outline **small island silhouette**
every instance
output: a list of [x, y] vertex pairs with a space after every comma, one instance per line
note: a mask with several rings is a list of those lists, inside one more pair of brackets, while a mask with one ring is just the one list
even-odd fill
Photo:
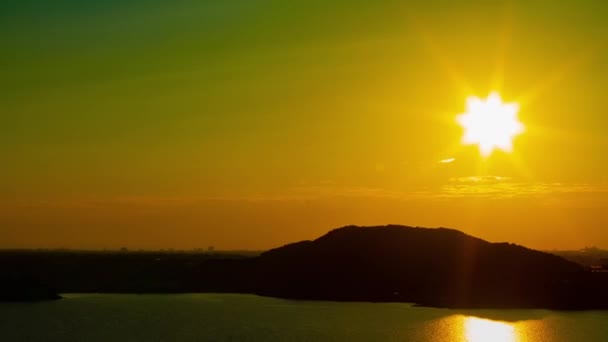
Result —
[[[425, 228], [389, 225], [372, 227], [349, 226], [333, 230], [315, 240], [293, 243], [253, 256], [225, 254], [170, 253], [152, 252], [128, 253], [76, 252], [37, 252], [17, 251], [0, 253], [0, 262], [5, 278], [0, 286], [0, 300], [56, 299], [58, 294], [51, 290], [40, 290], [41, 282], [61, 293], [163, 293], [218, 292], [248, 293], [292, 299], [345, 301], [409, 302], [425, 306], [456, 308], [535, 308], [558, 309], [608, 309], [608, 274], [590, 271], [581, 265], [551, 254], [508, 243], [491, 243], [456, 230], [444, 228]], [[36, 288], [35, 295], [28, 299], [27, 291], [18, 292], [19, 288]], [[15, 286], [14, 279], [37, 279], [26, 283]]]

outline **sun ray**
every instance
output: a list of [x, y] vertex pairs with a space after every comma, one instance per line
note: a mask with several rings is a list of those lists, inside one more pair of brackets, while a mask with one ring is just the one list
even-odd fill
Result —
[[408, 21], [411, 25], [412, 30], [418, 35], [429, 55], [438, 65], [444, 69], [449, 78], [459, 89], [464, 96], [475, 92], [472, 87], [465, 78], [452, 64], [442, 51], [440, 47], [434, 40], [429, 32], [423, 29], [423, 27], [416, 18], [410, 17]]
[[498, 91], [502, 91], [506, 61], [507, 52], [511, 42], [512, 34], [512, 27], [513, 17], [512, 6], [507, 5], [504, 12], [503, 20], [503, 24], [499, 32], [499, 38], [496, 50], [496, 62], [490, 83], [490, 89], [495, 89]]
[[600, 49], [605, 48], [608, 44], [608, 39], [607, 39], [579, 53], [570, 59], [564, 62], [545, 78], [536, 84], [523, 94], [517, 98], [517, 102], [524, 106], [532, 102], [543, 93], [560, 82], [565, 78], [577, 71], [581, 68], [586, 65], [596, 56], [594, 52]]

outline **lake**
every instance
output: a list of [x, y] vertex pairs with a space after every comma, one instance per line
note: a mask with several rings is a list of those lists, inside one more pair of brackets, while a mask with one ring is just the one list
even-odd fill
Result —
[[225, 294], [143, 295], [67, 294], [63, 300], [39, 303], [0, 303], [0, 341], [403, 341], [500, 342], [565, 341], [608, 341], [608, 311], [565, 312], [541, 310], [456, 310], [415, 307], [409, 304], [393, 303], [346, 303], [285, 300], [248, 295]]

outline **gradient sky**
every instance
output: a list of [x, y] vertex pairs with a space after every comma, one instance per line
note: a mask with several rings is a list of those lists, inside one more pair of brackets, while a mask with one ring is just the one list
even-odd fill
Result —
[[[58, 247], [75, 248], [172, 248], [265, 249], [296, 240], [314, 238], [335, 227], [346, 225], [398, 224], [453, 227], [491, 241], [508, 241], [540, 249], [608, 246], [608, 95], [608, 4], [601, 0], [553, 1], [436, 1], [278, 0], [128, 0], [11, 0], [0, 3], [0, 222], [0, 248]], [[462, 130], [456, 122], [469, 95], [486, 96], [496, 89], [507, 102], [519, 102], [526, 132], [515, 140], [514, 153], [497, 152], [485, 160], [476, 147], [461, 145]]]

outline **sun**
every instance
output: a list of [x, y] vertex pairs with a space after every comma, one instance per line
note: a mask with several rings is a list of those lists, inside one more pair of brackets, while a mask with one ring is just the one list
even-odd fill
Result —
[[478, 144], [481, 155], [486, 157], [492, 154], [495, 149], [499, 149], [506, 152], [511, 152], [513, 147], [513, 138], [524, 131], [524, 126], [518, 119], [517, 114], [519, 110], [518, 104], [514, 103], [504, 103], [498, 93], [492, 92], [485, 100], [474, 96], [467, 98], [466, 106], [467, 111], [457, 117], [457, 122], [464, 128], [465, 132], [461, 142], [467, 145]]

